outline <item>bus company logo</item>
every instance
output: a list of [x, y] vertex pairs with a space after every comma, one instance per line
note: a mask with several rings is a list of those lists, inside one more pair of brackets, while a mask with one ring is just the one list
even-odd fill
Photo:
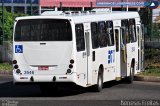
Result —
[[115, 61], [115, 50], [109, 50], [108, 53], [108, 64], [114, 63]]
[[160, 4], [158, 1], [153, 1], [151, 2], [146, 2], [143, 4], [147, 7], [148, 7], [152, 9], [156, 9]]
[[21, 45], [15, 45], [15, 53], [23, 53], [23, 46]]

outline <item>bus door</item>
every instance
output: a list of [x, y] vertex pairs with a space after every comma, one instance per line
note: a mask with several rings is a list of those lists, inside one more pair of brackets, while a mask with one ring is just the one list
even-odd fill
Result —
[[86, 69], [87, 73], [87, 85], [90, 85], [92, 82], [91, 83], [92, 79], [92, 73], [91, 69], [92, 65], [91, 67], [92, 58], [91, 47], [90, 48], [91, 43], [90, 39], [91, 41], [91, 34], [90, 23], [84, 23], [84, 27], [85, 41], [86, 47], [87, 61], [87, 71]]
[[76, 65], [77, 79], [77, 83], [78, 83], [83, 86], [83, 85], [85, 86], [87, 82], [87, 52], [86, 45], [85, 41], [86, 42], [85, 38], [84, 25], [82, 24], [77, 24], [75, 25], [76, 37], [76, 51], [77, 49], [76, 58]]
[[121, 76], [123, 77], [127, 76], [127, 44], [126, 40], [127, 42], [126, 33], [127, 35], [125, 28], [123, 27], [121, 27], [120, 43], [120, 63], [121, 69], [120, 67], [121, 71]]
[[88, 61], [92, 60], [91, 59], [90, 56], [91, 58], [90, 47], [90, 24], [86, 23], [84, 24], [78, 24], [75, 26], [76, 32], [76, 44], [77, 48], [76, 61], [77, 59], [76, 63], [76, 67], [78, 80], [79, 84], [86, 86], [86, 84], [90, 84], [91, 83], [91, 79], [92, 77], [90, 69], [91, 67], [89, 63], [92, 63]]
[[121, 56], [120, 52], [121, 54], [120, 47], [120, 27], [115, 27], [114, 30], [115, 35], [116, 49], [116, 76], [119, 77], [121, 76], [121, 59], [120, 54]]

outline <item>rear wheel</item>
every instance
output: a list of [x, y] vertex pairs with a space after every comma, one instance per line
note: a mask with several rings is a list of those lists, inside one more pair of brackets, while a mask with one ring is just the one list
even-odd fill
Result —
[[98, 77], [97, 80], [97, 84], [95, 85], [95, 89], [98, 93], [99, 92], [102, 90], [103, 86], [103, 76], [102, 69], [99, 69]]
[[130, 72], [130, 76], [126, 78], [126, 82], [131, 83], [133, 83], [134, 79], [134, 67], [131, 67]]

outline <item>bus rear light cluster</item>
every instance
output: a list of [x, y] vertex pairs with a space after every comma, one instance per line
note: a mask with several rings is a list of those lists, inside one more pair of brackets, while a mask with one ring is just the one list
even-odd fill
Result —
[[72, 63], [71, 65], [70, 63], [69, 68], [72, 69], [73, 67]]
[[69, 67], [70, 69], [73, 68], [74, 60], [72, 59], [71, 58]]
[[18, 70], [19, 66], [17, 64], [17, 60], [13, 60], [12, 62], [14, 66], [14, 69], [16, 69], [15, 73], [16, 72], [18, 74], [21, 72], [19, 68]]
[[71, 58], [70, 63], [73, 64], [74, 62], [73, 58], [72, 60]]
[[72, 69], [73, 68], [74, 60], [72, 59], [71, 58], [69, 68]]
[[74, 60], [72, 59], [70, 60], [69, 69], [67, 69], [67, 73], [71, 73], [72, 72], [71, 69], [73, 68]]
[[71, 69], [69, 69], [68, 68], [67, 73], [71, 73]]
[[20, 69], [17, 69], [16, 72], [17, 73], [19, 74], [21, 72]]
[[14, 68], [17, 69], [20, 67], [18, 65], [14, 65]]
[[17, 64], [17, 60], [13, 60], [12, 62], [13, 64]]
[[17, 60], [13, 60], [12, 62], [14, 66], [15, 69], [18, 69], [19, 67], [17, 64]]

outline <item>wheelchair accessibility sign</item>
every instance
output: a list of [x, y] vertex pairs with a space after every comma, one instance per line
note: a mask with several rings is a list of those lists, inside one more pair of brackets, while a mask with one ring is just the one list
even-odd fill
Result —
[[15, 45], [15, 53], [23, 53], [23, 46], [21, 45]]

